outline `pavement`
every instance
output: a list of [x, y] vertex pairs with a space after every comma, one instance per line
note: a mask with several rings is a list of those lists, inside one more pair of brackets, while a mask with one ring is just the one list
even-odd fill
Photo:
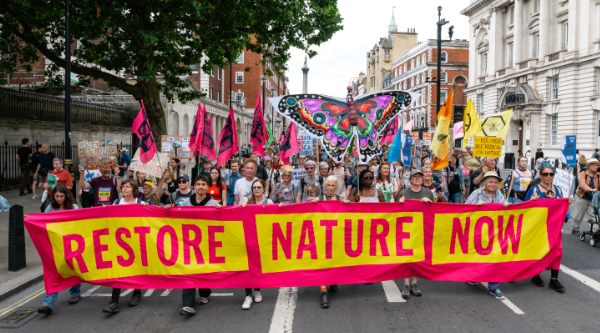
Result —
[[[26, 258], [26, 267], [18, 271], [14, 272], [8, 271], [8, 253], [9, 211], [0, 213], [0, 300], [1, 300], [19, 291], [30, 285], [43, 279], [42, 264], [40, 257], [26, 229], [25, 230]], [[36, 213], [40, 213], [41, 198], [33, 199], [32, 195], [20, 196], [18, 190], [14, 191], [0, 192], [1, 195], [6, 198], [11, 206], [16, 204], [23, 206], [24, 214]], [[37, 190], [37, 194], [41, 196], [42, 190]]]

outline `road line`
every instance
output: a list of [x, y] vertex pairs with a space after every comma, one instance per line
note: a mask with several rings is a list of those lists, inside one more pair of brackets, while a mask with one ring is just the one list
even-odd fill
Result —
[[112, 297], [112, 294], [102, 293], [100, 294], [92, 294], [88, 297]]
[[81, 297], [90, 297], [94, 291], [95, 291], [101, 287], [97, 285], [96, 286], [92, 286], [91, 288], [81, 295]]
[[233, 293], [211, 293], [210, 297], [211, 295], [211, 297], [214, 296], [218, 296], [216, 297], [223, 296], [232, 296], [235, 294]]
[[[506, 298], [502, 300], [499, 300], [516, 314], [520, 315], [524, 315], [525, 313], [507, 298]], [[489, 294], [489, 286], [487, 282], [483, 282], [482, 281], [481, 286], [485, 287]]]
[[124, 291], [120, 294], [120, 297], [126, 296], [127, 295], [133, 291], [133, 289], [128, 289]]
[[167, 289], [159, 296], [168, 296], [172, 290], [173, 289]]
[[600, 282], [597, 281], [592, 279], [587, 276], [569, 268], [561, 264], [560, 266], [560, 270], [566, 274], [570, 275], [571, 276], [577, 280], [597, 291], [600, 292]]
[[9, 312], [27, 303], [33, 299], [43, 294], [45, 294], [45, 288], [42, 288], [37, 291], [36, 291], [28, 297], [18, 302], [13, 305], [2, 310], [1, 314], [0, 312], [0, 317], [3, 316]]
[[280, 288], [270, 327], [269, 333], [291, 333], [292, 331], [294, 316], [296, 305], [298, 287], [288, 287], [286, 288]]
[[144, 297], [150, 297], [153, 293], [155, 289], [148, 289], [144, 295]]
[[395, 281], [393, 280], [389, 280], [387, 281], [383, 281], [381, 282], [388, 301], [389, 302], [406, 302], [406, 301], [402, 296], [400, 291]]

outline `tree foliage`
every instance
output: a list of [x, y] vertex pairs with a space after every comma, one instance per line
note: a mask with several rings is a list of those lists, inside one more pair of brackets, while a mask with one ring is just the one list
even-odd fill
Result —
[[[268, 68], [268, 75], [284, 73], [292, 47], [304, 50], [311, 56], [317, 53], [311, 48], [328, 40], [342, 27], [336, 0], [71, 0], [71, 42], [78, 45], [73, 54], [71, 71], [87, 78], [100, 79], [144, 101], [154, 131], [166, 135], [164, 115], [159, 101], [160, 91], [171, 101], [176, 98], [183, 102], [201, 97], [204, 93], [189, 89], [184, 77], [191, 74], [189, 65], [200, 64], [203, 54], [206, 58], [201, 70], [211, 73], [214, 65], [223, 68], [235, 60], [243, 49], [263, 55], [263, 66], [268, 58], [273, 65], [273, 72]], [[56, 76], [59, 68], [64, 68], [65, 28], [65, 0], [0, 0], [0, 52], [12, 55], [0, 64], [0, 71], [11, 74], [17, 69], [32, 70], [32, 64], [38, 60], [38, 51], [55, 64], [46, 70], [50, 82], [61, 82]]]

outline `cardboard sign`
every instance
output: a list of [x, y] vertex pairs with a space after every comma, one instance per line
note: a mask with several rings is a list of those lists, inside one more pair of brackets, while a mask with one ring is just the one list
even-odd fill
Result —
[[473, 156], [484, 157], [500, 158], [501, 156], [503, 144], [503, 139], [501, 138], [491, 137], [475, 136], [474, 145]]
[[414, 142], [415, 141], [420, 140], [419, 135], [419, 133], [417, 132], [411, 132], [411, 134]]
[[140, 152], [139, 148], [136, 152], [128, 169], [130, 170], [142, 172], [153, 176], [157, 178], [161, 178], [164, 170], [168, 165], [170, 157], [169, 153], [156, 153], [152, 160], [145, 164], [141, 163], [140, 158]]
[[561, 189], [563, 198], [568, 198], [570, 194], [570, 190], [571, 186], [573, 183], [574, 179], [574, 175], [568, 172], [561, 169], [556, 169], [555, 174], [555, 176], [553, 184], [559, 188]]
[[415, 145], [418, 147], [423, 147], [423, 140], [414, 140]]
[[78, 151], [79, 165], [83, 166], [86, 170], [105, 168], [115, 169], [114, 168], [117, 164], [117, 144], [112, 140], [80, 140], [78, 143]]
[[424, 132], [423, 135], [423, 144], [427, 146], [430, 146], [431, 144], [433, 133], [428, 132]]
[[167, 153], [172, 157], [181, 158], [185, 158], [189, 159], [193, 157], [189, 147], [190, 140], [190, 136], [175, 136], [161, 135], [161, 152]]
[[574, 135], [561, 136], [561, 146], [562, 152], [561, 157], [562, 163], [566, 164], [568, 168], [577, 167], [576, 152], [576, 136]]

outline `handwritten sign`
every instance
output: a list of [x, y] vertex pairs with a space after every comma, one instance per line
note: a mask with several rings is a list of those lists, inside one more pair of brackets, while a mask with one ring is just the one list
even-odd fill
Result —
[[427, 132], [423, 132], [423, 144], [427, 146], [430, 146], [431, 144], [433, 133]]
[[304, 156], [310, 156], [314, 154], [314, 148], [316, 141], [309, 133], [308, 131], [303, 131], [298, 134], [298, 145], [300, 149], [300, 154]]
[[129, 170], [137, 171], [146, 173], [153, 176], [157, 178], [161, 178], [164, 170], [168, 165], [170, 157], [169, 153], [156, 153], [152, 160], [145, 164], [141, 163], [140, 158], [140, 150], [138, 149], [135, 154], [129, 167]]
[[164, 153], [169, 153], [170, 157], [185, 158], [189, 158], [193, 157], [190, 151], [189, 145], [190, 141], [190, 136], [176, 136], [162, 135], [161, 138], [162, 146], [161, 151]]
[[491, 137], [475, 136], [474, 145], [473, 156], [486, 157], [500, 158], [502, 150], [503, 142], [502, 138]]
[[300, 168], [294, 168], [292, 172], [292, 183], [294, 183], [297, 187], [300, 183], [300, 181], [302, 177], [306, 176], [306, 173], [304, 169]]
[[93, 169], [108, 168], [113, 169], [117, 164], [117, 144], [112, 140], [80, 140], [78, 143], [78, 152], [79, 164], [88, 170]]
[[563, 198], [568, 198], [570, 194], [570, 190], [571, 186], [573, 183], [574, 179], [574, 175], [568, 172], [561, 169], [556, 169], [555, 174], [555, 176], [553, 184], [559, 188], [561, 189]]
[[576, 136], [574, 135], [561, 136], [561, 146], [562, 152], [561, 157], [562, 163], [566, 164], [568, 168], [577, 167], [576, 154]]

